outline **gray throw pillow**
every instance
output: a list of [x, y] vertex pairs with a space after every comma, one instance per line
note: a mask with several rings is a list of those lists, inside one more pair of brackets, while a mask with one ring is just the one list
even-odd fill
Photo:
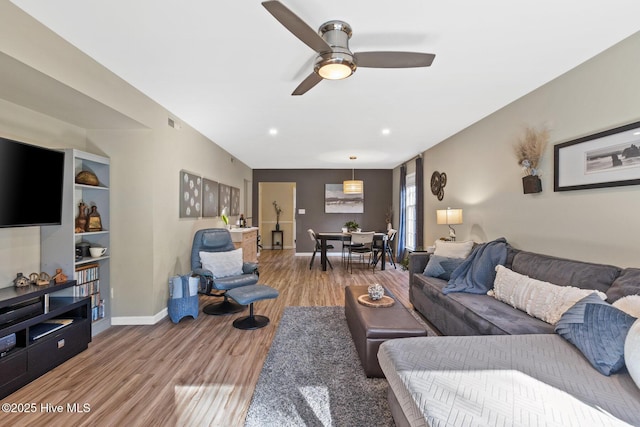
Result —
[[607, 376], [611, 375], [624, 367], [624, 350], [625, 340], [629, 330], [636, 318], [627, 314], [604, 301], [594, 293], [579, 301], [562, 315], [555, 328], [555, 332], [574, 345], [580, 350], [596, 370]]
[[422, 275], [438, 278], [449, 281], [452, 272], [466, 259], [462, 258], [452, 258], [440, 256], [432, 254]]

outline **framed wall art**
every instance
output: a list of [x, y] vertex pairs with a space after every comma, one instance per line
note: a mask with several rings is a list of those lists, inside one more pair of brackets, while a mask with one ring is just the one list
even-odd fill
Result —
[[183, 170], [180, 170], [180, 194], [179, 205], [180, 211], [179, 218], [197, 218], [201, 216], [201, 191], [202, 181], [201, 177]]
[[231, 199], [230, 215], [231, 215], [235, 216], [240, 214], [240, 189], [235, 187], [231, 187], [231, 191], [230, 195]]
[[554, 146], [554, 191], [566, 191], [640, 184], [640, 122], [636, 122], [563, 143]]
[[325, 184], [325, 213], [364, 213], [364, 192], [360, 194], [345, 194], [343, 191], [343, 184]]
[[231, 187], [225, 184], [220, 183], [218, 187], [219, 187], [219, 215], [225, 214], [228, 216], [230, 215], [231, 203]]
[[219, 195], [218, 182], [204, 178], [203, 177], [202, 184], [202, 217], [214, 217], [218, 216], [219, 209], [218, 206]]

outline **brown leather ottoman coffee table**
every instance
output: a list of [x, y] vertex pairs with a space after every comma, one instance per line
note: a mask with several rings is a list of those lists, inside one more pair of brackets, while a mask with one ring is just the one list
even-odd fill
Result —
[[385, 377], [378, 363], [377, 354], [380, 344], [387, 340], [397, 338], [427, 336], [427, 331], [385, 287], [385, 295], [389, 296], [396, 301], [391, 307], [368, 307], [358, 302], [359, 296], [368, 294], [368, 286], [346, 286], [345, 291], [345, 314], [349, 329], [366, 375], [370, 377]]

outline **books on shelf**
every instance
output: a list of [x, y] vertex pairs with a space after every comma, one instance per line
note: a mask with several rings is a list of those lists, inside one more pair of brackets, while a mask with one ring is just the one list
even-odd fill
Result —
[[73, 290], [73, 297], [91, 297], [92, 317], [94, 321], [104, 317], [104, 310], [100, 310], [101, 297], [100, 294], [100, 288], [99, 271], [100, 265], [96, 263], [88, 264], [77, 267], [74, 273], [74, 277], [77, 283]]
[[50, 319], [30, 327], [29, 332], [30, 341], [34, 341], [73, 323], [73, 319]]

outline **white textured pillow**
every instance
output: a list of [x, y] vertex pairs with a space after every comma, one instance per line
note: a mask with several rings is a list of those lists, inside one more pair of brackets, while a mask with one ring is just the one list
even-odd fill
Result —
[[640, 295], [629, 295], [615, 301], [612, 305], [618, 309], [636, 318], [640, 318]]
[[496, 268], [496, 276], [493, 290], [487, 293], [493, 297], [548, 323], [555, 325], [559, 320], [563, 313], [573, 306], [578, 301], [592, 293], [596, 294], [605, 301], [606, 295], [600, 291], [583, 289], [569, 286], [560, 286], [547, 282], [537, 280], [515, 272], [499, 264]]
[[471, 252], [473, 247], [474, 243], [473, 241], [461, 242], [452, 242], [439, 240], [435, 240], [435, 250], [434, 254], [440, 256], [450, 258], [467, 258]]
[[624, 353], [625, 363], [628, 371], [637, 386], [640, 388], [640, 320], [636, 320], [629, 330], [625, 340]]
[[232, 251], [220, 252], [208, 252], [200, 251], [199, 254], [202, 266], [205, 269], [210, 270], [215, 278], [221, 278], [229, 276], [238, 275], [242, 274], [243, 260], [242, 248], [240, 248]]

